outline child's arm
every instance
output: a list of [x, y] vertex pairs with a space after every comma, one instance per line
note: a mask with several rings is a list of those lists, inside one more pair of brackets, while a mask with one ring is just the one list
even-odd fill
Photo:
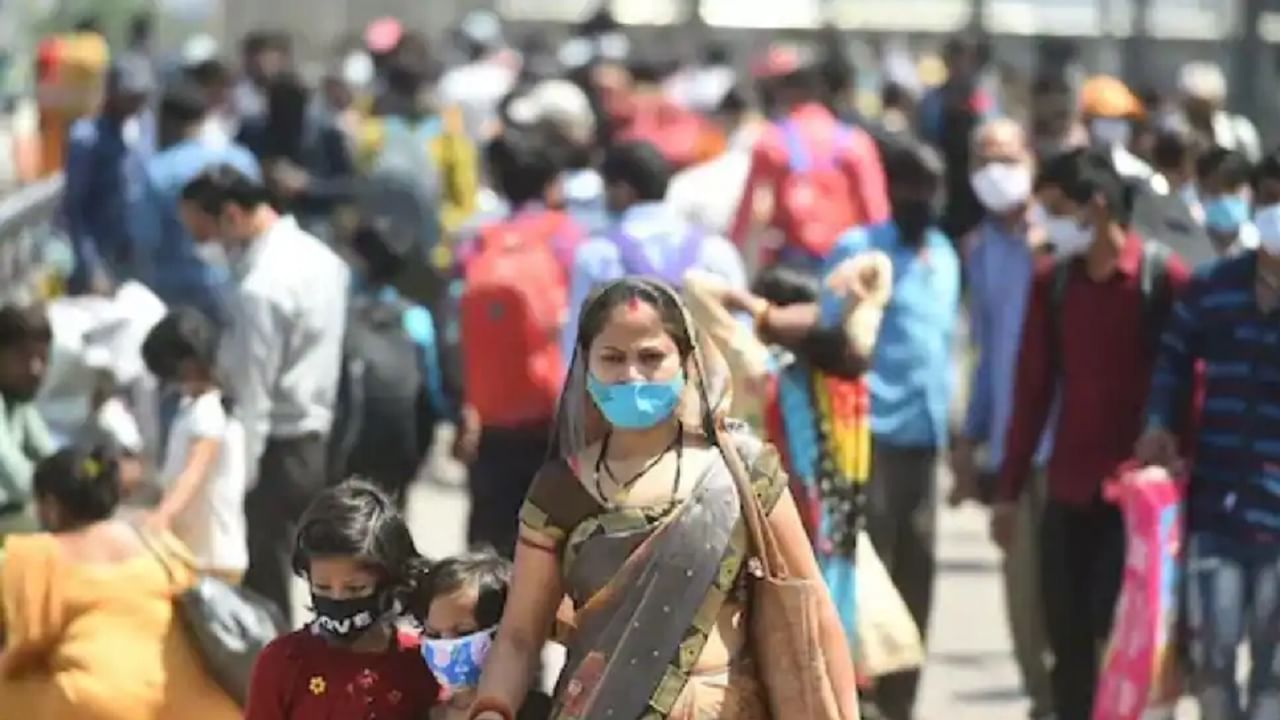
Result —
[[172, 522], [188, 505], [204, 483], [208, 480], [217, 461], [225, 433], [227, 420], [225, 412], [216, 396], [208, 395], [197, 400], [192, 410], [193, 414], [191, 425], [192, 441], [188, 449], [185, 465], [160, 503], [149, 518], [149, 525], [159, 528], [169, 528]]

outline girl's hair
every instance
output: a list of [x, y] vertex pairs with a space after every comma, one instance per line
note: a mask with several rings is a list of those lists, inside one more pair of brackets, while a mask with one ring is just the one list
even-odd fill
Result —
[[108, 519], [115, 513], [121, 497], [118, 463], [114, 455], [102, 448], [89, 449], [69, 449], [63, 450], [41, 461], [35, 470], [33, 478], [33, 492], [37, 500], [51, 499], [57, 502], [67, 523], [74, 528]]
[[579, 324], [577, 342], [578, 352], [587, 353], [595, 339], [599, 336], [615, 309], [634, 300], [644, 302], [657, 310], [665, 329], [675, 342], [682, 361], [686, 361], [693, 354], [694, 344], [691, 332], [674, 291], [653, 280], [631, 277], [627, 277], [604, 286], [591, 295], [584, 304]]
[[499, 623], [505, 605], [512, 572], [512, 563], [489, 548], [481, 548], [473, 551], [445, 559], [433, 566], [427, 578], [424, 611], [429, 612], [429, 604], [437, 598], [448, 596], [465, 589], [475, 588], [479, 594], [475, 609], [475, 622], [483, 630]]
[[312, 559], [318, 557], [350, 557], [380, 576], [379, 589], [415, 617], [427, 605], [422, 600], [422, 589], [431, 564], [417, 550], [408, 527], [392, 501], [373, 484], [359, 479], [351, 479], [323, 491], [305, 511], [300, 521], [292, 563], [293, 571], [301, 577], [308, 577]]
[[207, 316], [197, 309], [186, 307], [178, 307], [165, 316], [147, 335], [141, 350], [144, 361], [152, 374], [163, 380], [175, 380], [182, 361], [193, 361], [211, 371], [215, 367], [219, 340], [218, 326]]

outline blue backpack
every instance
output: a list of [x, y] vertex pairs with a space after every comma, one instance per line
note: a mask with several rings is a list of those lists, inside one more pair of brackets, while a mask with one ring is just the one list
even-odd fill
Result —
[[609, 238], [618, 249], [624, 269], [629, 275], [640, 275], [657, 278], [676, 288], [681, 288], [686, 273], [695, 267], [700, 258], [706, 234], [700, 227], [690, 227], [679, 244], [671, 248], [655, 262], [645, 250], [641, 241], [628, 235], [619, 228], [610, 233]]

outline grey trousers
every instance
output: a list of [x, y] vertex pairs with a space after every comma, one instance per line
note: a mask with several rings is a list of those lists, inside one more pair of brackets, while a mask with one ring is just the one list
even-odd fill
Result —
[[[927, 640], [936, 564], [937, 492], [938, 451], [934, 448], [899, 447], [873, 440], [872, 469], [866, 492], [866, 527], [871, 541], [924, 638]], [[911, 720], [920, 678], [919, 670], [880, 677], [868, 699], [868, 717], [881, 717], [887, 720]]]
[[314, 434], [296, 438], [269, 438], [260, 460], [257, 484], [247, 494], [244, 502], [249, 558], [249, 566], [243, 578], [243, 585], [277, 604], [284, 618], [289, 619], [292, 609], [290, 590], [293, 576], [292, 561], [299, 518], [314, 498], [324, 489], [326, 482], [326, 444], [323, 435]]
[[1047, 493], [1045, 473], [1037, 470], [1026, 484], [1023, 494], [1019, 501], [1014, 536], [1003, 562], [1003, 579], [1009, 627], [1014, 653], [1026, 692], [1031, 702], [1031, 718], [1045, 718], [1051, 716], [1054, 711], [1050, 666], [1051, 650], [1046, 629], [1042, 596], [1040, 527]]

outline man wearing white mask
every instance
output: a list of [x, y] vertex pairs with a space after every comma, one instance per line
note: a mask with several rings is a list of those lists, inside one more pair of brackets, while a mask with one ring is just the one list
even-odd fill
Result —
[[[964, 425], [951, 450], [951, 464], [955, 481], [951, 496], [952, 505], [973, 497], [988, 502], [1001, 459], [1012, 403], [1013, 385], [1026, 302], [1037, 256], [1044, 253], [1043, 229], [1028, 222], [1032, 177], [1032, 160], [1023, 129], [1011, 119], [996, 119], [981, 125], [974, 134], [972, 188], [988, 214], [968, 238], [965, 268], [968, 286], [970, 340], [979, 358], [973, 370]], [[1054, 709], [1047, 657], [1048, 648], [1040, 597], [1038, 519], [1044, 503], [1043, 463], [1047, 455], [1047, 433], [1036, 456], [1032, 473], [1019, 499], [1017, 524], [1003, 566], [1010, 633], [1033, 719], [1052, 717]]]
[[1009, 429], [998, 475], [992, 526], [993, 537], [1003, 547], [1010, 548], [1017, 519], [1017, 503], [1028, 485], [1044, 433], [1054, 412], [1052, 447], [1046, 465], [1046, 501], [1041, 523], [1041, 594], [1053, 659], [1051, 674], [1056, 715], [1063, 720], [1090, 717], [1099, 667], [1099, 647], [1108, 640], [1124, 564], [1124, 525], [1118, 508], [1103, 498], [1102, 488], [1129, 460], [1142, 426], [1143, 409], [1151, 379], [1159, 333], [1189, 275], [1183, 264], [1164, 247], [1145, 239], [1131, 226], [1132, 194], [1105, 151], [1078, 149], [1047, 161], [1036, 182], [1036, 197], [1052, 218], [1045, 224], [1048, 238], [1065, 257], [1052, 265], [1038, 268], [1032, 280], [1019, 351]]

